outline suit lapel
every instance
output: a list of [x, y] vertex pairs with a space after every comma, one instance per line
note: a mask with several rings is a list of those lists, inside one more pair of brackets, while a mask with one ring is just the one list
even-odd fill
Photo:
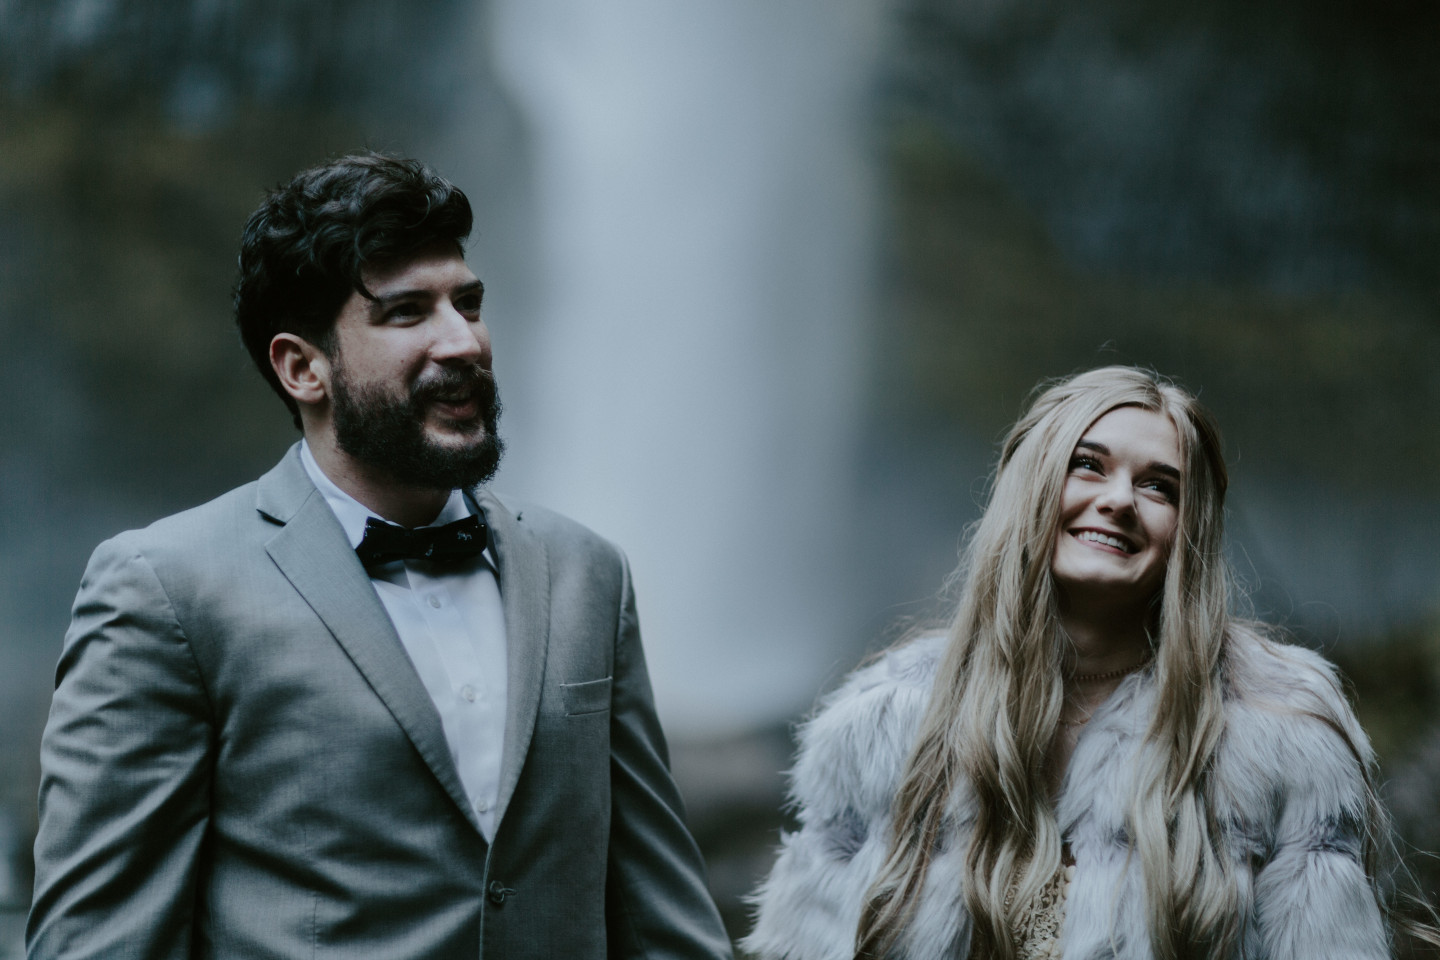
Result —
[[550, 600], [548, 559], [542, 542], [489, 492], [482, 489], [475, 494], [476, 505], [483, 511], [497, 560], [507, 637], [507, 713], [496, 823], [500, 823], [516, 787], [533, 734], [541, 696], [548, 647]]
[[269, 473], [261, 478], [256, 502], [260, 512], [284, 525], [265, 546], [270, 556], [297, 591], [314, 610], [385, 705], [440, 783], [479, 832], [479, 826], [451, 758], [438, 712], [413, 667], [376, 592], [332, 511], [304, 472], [296, 447]]

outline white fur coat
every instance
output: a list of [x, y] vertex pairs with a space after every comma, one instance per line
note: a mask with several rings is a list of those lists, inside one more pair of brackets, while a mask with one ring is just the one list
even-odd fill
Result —
[[[1317, 699], [1329, 704], [1361, 751], [1370, 750], [1323, 659], [1303, 648], [1242, 639], [1232, 651], [1225, 734], [1214, 766], [1218, 812], [1241, 886], [1242, 940], [1236, 956], [1248, 960], [1367, 960], [1389, 956], [1388, 939], [1375, 898], [1360, 861], [1366, 811], [1361, 762], [1332, 727], [1309, 713]], [[759, 957], [810, 960], [850, 959], [865, 892], [888, 852], [891, 804], [908, 751], [916, 738], [944, 640], [929, 636], [892, 651], [850, 676], [802, 729], [791, 789], [801, 828], [785, 837], [774, 870], [755, 895], [757, 926], [742, 946]], [[1154, 677], [1149, 669], [1129, 676], [1093, 716], [1081, 736], [1063, 783], [1056, 815], [1076, 861], [1062, 936], [1065, 960], [1151, 960], [1139, 858], [1127, 856], [1126, 811], [1130, 790], [1130, 758], [1141, 745], [1153, 709]], [[949, 810], [956, 827], [935, 854], [902, 955], [917, 960], [967, 957], [969, 924], [960, 889], [973, 800], [958, 789]]]

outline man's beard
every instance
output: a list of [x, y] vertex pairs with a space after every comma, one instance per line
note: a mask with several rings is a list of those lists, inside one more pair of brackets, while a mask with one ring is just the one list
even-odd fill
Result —
[[[434, 489], [468, 488], [491, 479], [499, 464], [504, 446], [496, 431], [501, 407], [493, 374], [479, 367], [447, 368], [414, 384], [406, 396], [392, 395], [380, 385], [355, 385], [348, 380], [338, 354], [333, 361], [332, 401], [333, 421], [339, 448], [358, 461], [386, 473], [401, 484]], [[452, 446], [435, 442], [425, 433], [427, 408], [438, 397], [466, 391], [476, 398], [478, 409], [475, 417], [451, 423], [464, 432], [483, 424], [483, 434], [475, 440]]]

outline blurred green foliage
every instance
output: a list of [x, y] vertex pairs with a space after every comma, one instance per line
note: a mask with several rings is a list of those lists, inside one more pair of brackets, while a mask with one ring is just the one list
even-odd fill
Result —
[[[201, 132], [181, 130], [160, 111], [142, 104], [123, 110], [58, 96], [24, 100], [0, 96], [0, 212], [26, 241], [4, 257], [5, 288], [0, 300], [6, 315], [31, 327], [26, 336], [43, 336], [52, 355], [64, 356], [86, 416], [87, 445], [107, 466], [103, 480], [106, 496], [159, 510], [220, 491], [267, 462], [293, 434], [285, 411], [252, 369], [232, 324], [229, 299], [240, 230], [266, 189], [305, 165], [364, 143], [357, 126], [329, 110], [254, 108], [237, 111], [229, 123]], [[156, 464], [176, 462], [176, 450], [188, 451], [192, 467], [157, 474]]]
[[932, 128], [915, 121], [897, 132], [891, 148], [893, 298], [885, 329], [895, 346], [881, 381], [879, 401], [896, 416], [941, 419], [994, 438], [1013, 421], [1036, 381], [1107, 362], [1148, 364], [1199, 389], [1225, 429], [1231, 456], [1252, 470], [1300, 469], [1346, 486], [1373, 486], [1379, 469], [1387, 486], [1429, 495], [1440, 488], [1440, 326], [1427, 305], [1380, 291], [1284, 294], [1254, 286], [1176, 281], [1075, 269], [1057, 250], [1033, 210], [970, 153]]
[[1361, 644], [1339, 645], [1326, 653], [1337, 663], [1348, 682], [1355, 709], [1378, 755], [1393, 768], [1421, 745], [1437, 719], [1436, 705], [1440, 703], [1440, 621], [1404, 626]]

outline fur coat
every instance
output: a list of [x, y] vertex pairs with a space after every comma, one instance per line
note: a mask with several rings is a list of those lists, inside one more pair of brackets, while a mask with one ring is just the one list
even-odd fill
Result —
[[[1361, 860], [1367, 808], [1363, 772], [1370, 750], [1325, 660], [1306, 649], [1242, 636], [1231, 647], [1226, 679], [1226, 729], [1214, 765], [1217, 811], [1240, 886], [1242, 933], [1236, 957], [1246, 960], [1368, 960], [1390, 956], [1386, 928]], [[742, 945], [758, 957], [809, 960], [851, 958], [864, 895], [888, 853], [891, 803], [925, 709], [945, 638], [925, 637], [892, 651], [851, 675], [801, 729], [790, 794], [798, 812], [799, 831], [785, 835], [772, 873], [755, 894], [757, 925]], [[1086, 725], [1071, 759], [1057, 807], [1058, 823], [1076, 861], [1062, 936], [1065, 960], [1152, 960], [1139, 858], [1130, 856], [1126, 828], [1132, 754], [1142, 746], [1155, 698], [1154, 671], [1147, 669], [1128, 676]], [[917, 960], [967, 957], [970, 928], [960, 885], [974, 804], [967, 791], [958, 788], [948, 811], [956, 830], [938, 846], [901, 955]], [[1337, 717], [1361, 756], [1317, 712]]]

